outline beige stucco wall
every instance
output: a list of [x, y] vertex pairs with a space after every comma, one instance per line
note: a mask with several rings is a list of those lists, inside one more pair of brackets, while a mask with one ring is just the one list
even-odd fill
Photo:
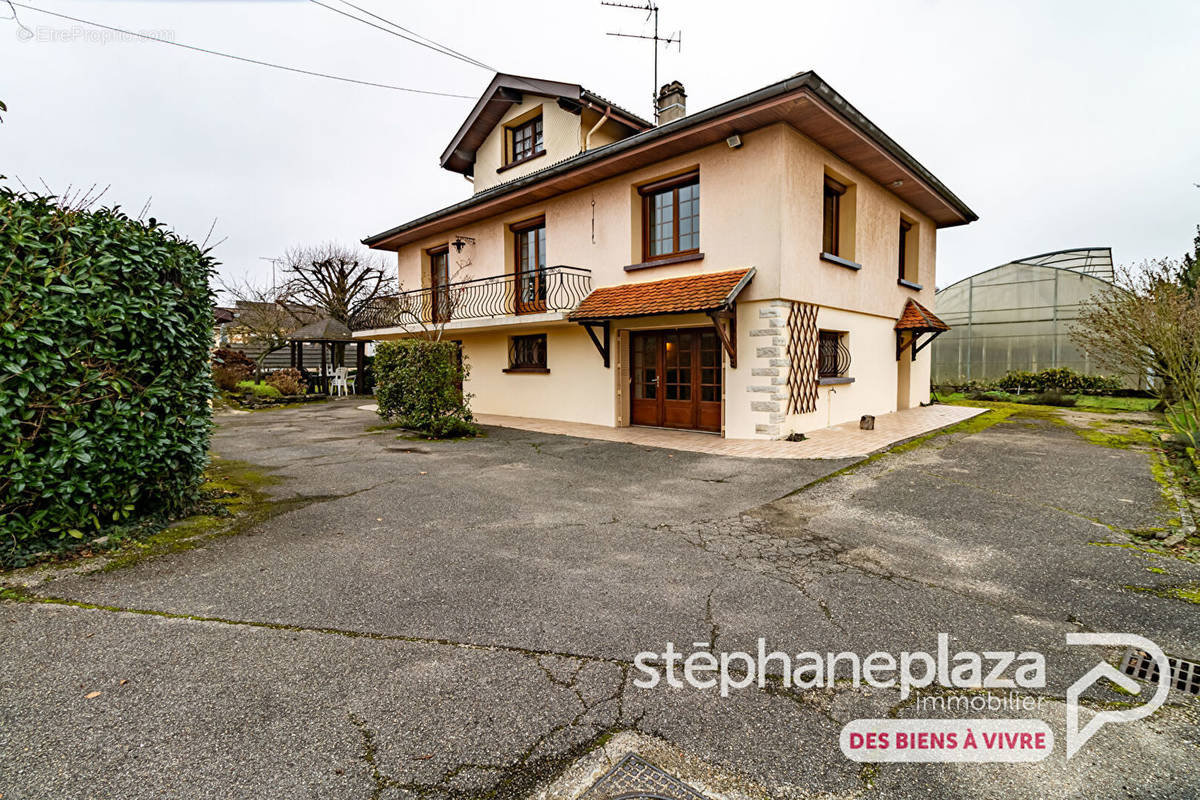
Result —
[[[782, 238], [786, 242], [781, 261], [781, 295], [834, 308], [861, 311], [896, 318], [910, 296], [931, 309], [934, 303], [936, 230], [933, 222], [892, 193], [791, 128], [787, 126], [783, 154], [784, 193]], [[845, 248], [863, 268], [858, 271], [821, 260], [823, 179], [826, 172], [853, 184], [854, 247]], [[918, 292], [898, 285], [899, 224], [901, 214], [917, 225], [917, 260], [920, 273], [915, 281], [925, 287]], [[852, 211], [843, 207], [844, 217]]]
[[[541, 215], [546, 217], [547, 264], [591, 269], [594, 287], [754, 266], [758, 273], [738, 301], [739, 368], [725, 370], [725, 436], [737, 438], [769, 438], [896, 410], [899, 393], [893, 324], [909, 296], [933, 307], [936, 230], [929, 219], [783, 123], [745, 134], [739, 150], [721, 143], [402, 247], [397, 254], [399, 276], [405, 290], [428, 285], [428, 248], [448, 243], [456, 233], [476, 240], [461, 252], [449, 251], [454, 281], [513, 273], [511, 223]], [[550, 375], [505, 374], [509, 332], [457, 333], [474, 368], [469, 386], [477, 411], [614, 425], [618, 418], [618, 363], [607, 371], [582, 328], [561, 322], [547, 328]], [[818, 413], [786, 416], [786, 333], [751, 336], [751, 332], [779, 324], [791, 299], [820, 305], [818, 326], [849, 331], [855, 384], [820, 389]], [[698, 167], [700, 174], [700, 244], [703, 260], [626, 272], [623, 266], [641, 261], [641, 209], [636, 186]], [[822, 185], [826, 170], [853, 184], [854, 257], [863, 267], [855, 270], [821, 261]], [[896, 285], [900, 215], [917, 224], [920, 292]], [[545, 100], [543, 108], [549, 148], [551, 120], [562, 122], [553, 141], [565, 143], [570, 126], [577, 150], [581, 119]], [[928, 400], [929, 350], [908, 368], [910, 406]], [[614, 350], [617, 328], [708, 324], [703, 316], [614, 323]], [[498, 131], [485, 144], [500, 164], [501, 140]], [[532, 98], [510, 111], [511, 119], [528, 112], [540, 99]]]
[[538, 330], [547, 334], [547, 362], [550, 374], [502, 372], [508, 365], [509, 336], [529, 331], [503, 331], [452, 336], [462, 341], [464, 354], [470, 365], [470, 373], [463, 390], [474, 395], [470, 405], [475, 412], [571, 421], [611, 426], [615, 424], [615, 414], [613, 370], [605, 369], [600, 355], [582, 328], [576, 325], [559, 325]]
[[[780, 254], [782, 249], [781, 212], [782, 175], [780, 169], [786, 126], [780, 125], [745, 135], [745, 145], [736, 151], [721, 143], [487, 220], [401, 247], [397, 254], [399, 276], [405, 290], [427, 285], [427, 270], [423, 270], [426, 249], [448, 243], [456, 233], [476, 239], [458, 255], [451, 251], [451, 272], [458, 272], [458, 280], [512, 273], [513, 265], [511, 223], [544, 214], [547, 222], [547, 264], [591, 269], [594, 287], [754, 266], [759, 272], [744, 298], [751, 299], [778, 296]], [[700, 235], [703, 260], [626, 273], [623, 266], [641, 261], [641, 209], [636, 186], [698, 167], [700, 171]]]

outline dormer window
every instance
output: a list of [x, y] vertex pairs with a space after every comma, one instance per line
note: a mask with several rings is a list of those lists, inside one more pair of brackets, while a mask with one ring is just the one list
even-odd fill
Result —
[[544, 153], [543, 126], [543, 117], [539, 115], [524, 122], [509, 128], [511, 155], [509, 163], [514, 164]]

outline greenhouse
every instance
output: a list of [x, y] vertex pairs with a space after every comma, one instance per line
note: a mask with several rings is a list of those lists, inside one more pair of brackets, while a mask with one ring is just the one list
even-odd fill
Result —
[[1070, 330], [1083, 304], [1097, 291], [1111, 284], [1114, 275], [1111, 248], [1097, 247], [1066, 250], [1024, 258], [981, 272], [936, 292], [936, 314], [952, 327], [933, 343], [932, 379], [935, 384], [959, 384], [972, 380], [993, 380], [1015, 370], [1038, 371], [1048, 368], [1066, 367], [1087, 374], [1100, 374], [1105, 371], [1070, 339]]

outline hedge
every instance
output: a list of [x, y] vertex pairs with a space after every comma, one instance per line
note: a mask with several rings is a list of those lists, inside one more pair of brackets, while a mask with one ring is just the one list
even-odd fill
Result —
[[1108, 395], [1122, 390], [1123, 383], [1120, 378], [1080, 373], [1068, 368], [1049, 368], [1039, 372], [1021, 371], [1010, 371], [999, 379], [970, 381], [960, 387], [967, 391], [1034, 391], [1038, 392], [1057, 391], [1067, 394]]
[[33, 552], [61, 549], [112, 524], [181, 512], [194, 497], [207, 461], [212, 383], [209, 365], [213, 319], [208, 283], [215, 262], [196, 245], [162, 229], [133, 220], [118, 209], [82, 210], [61, 207], [54, 198], [16, 192], [0, 185], [0, 534], [0, 565], [23, 564]]
[[477, 433], [469, 406], [470, 396], [462, 393], [459, 388], [469, 371], [465, 361], [461, 360], [457, 344], [419, 339], [409, 339], [381, 343], [377, 348], [372, 364], [375, 380], [375, 395], [381, 417], [434, 438], [473, 435]]

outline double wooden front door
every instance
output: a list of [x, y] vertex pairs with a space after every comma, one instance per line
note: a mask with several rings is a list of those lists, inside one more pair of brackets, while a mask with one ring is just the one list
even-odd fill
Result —
[[720, 431], [721, 427], [722, 362], [721, 346], [715, 331], [711, 329], [676, 329], [633, 333], [631, 337], [631, 423], [637, 425]]

